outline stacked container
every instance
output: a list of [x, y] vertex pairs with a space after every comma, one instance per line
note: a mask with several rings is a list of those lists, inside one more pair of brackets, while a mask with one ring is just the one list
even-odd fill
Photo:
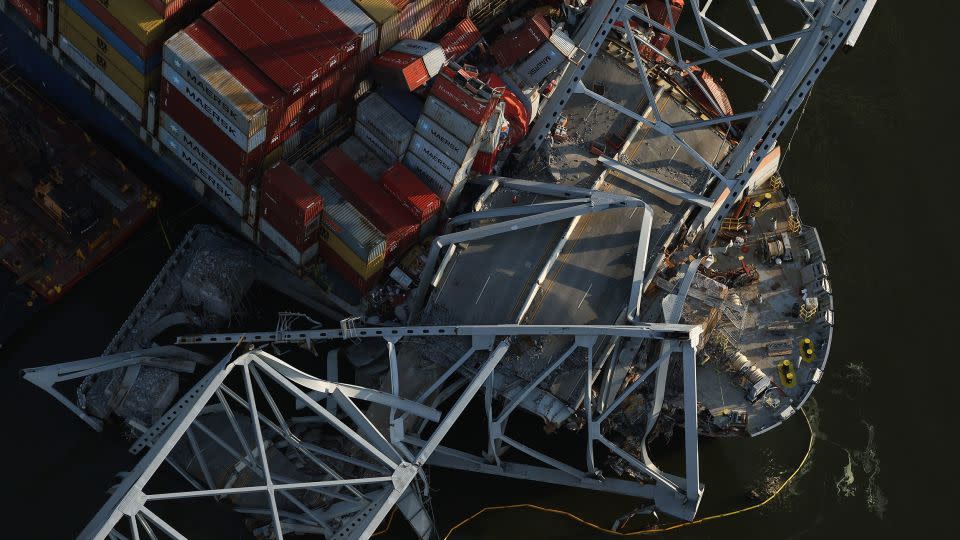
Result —
[[417, 176], [437, 194], [442, 204], [447, 207], [455, 204], [465, 183], [489, 120], [496, 110], [501, 93], [468, 74], [455, 64], [449, 64], [434, 81], [430, 93], [403, 161]]
[[538, 85], [551, 73], [558, 68], [574, 55], [577, 47], [563, 31], [557, 30], [526, 59], [513, 68], [521, 83], [528, 87], [533, 87]]
[[259, 232], [282, 250], [296, 265], [303, 265], [317, 255], [318, 250], [319, 230], [324, 207], [323, 198], [307, 183], [305, 179], [285, 163], [281, 162], [265, 172], [262, 178], [259, 218]]
[[92, 78], [129, 114], [139, 121], [147, 119], [144, 111], [148, 104], [148, 94], [156, 89], [159, 73], [163, 40], [198, 12], [203, 6], [211, 4], [210, 0], [185, 0], [168, 4], [151, 0], [129, 0], [110, 2], [99, 0], [59, 0], [59, 26], [61, 50]]
[[504, 34], [491, 44], [491, 53], [501, 67], [507, 68], [526, 58], [551, 36], [551, 29], [547, 20], [541, 14], [536, 14], [525, 22], [519, 29]]
[[371, 68], [373, 77], [384, 86], [410, 91], [418, 89], [439, 73], [441, 68], [446, 64], [446, 58], [443, 49], [439, 44], [424, 41], [412, 40], [402, 40], [373, 61]]
[[375, 50], [376, 28], [361, 10], [337, 0], [310, 3], [305, 0], [222, 0], [205, 12], [202, 18], [169, 39], [164, 49], [160, 98], [160, 140], [230, 204], [238, 213], [245, 214], [247, 197], [260, 171], [301, 145], [304, 138], [335, 121], [338, 101], [352, 93], [358, 68], [356, 59]]
[[369, 176], [340, 148], [333, 148], [312, 165], [317, 172], [332, 179], [332, 184], [343, 197], [362, 212], [386, 237], [386, 255], [389, 260], [401, 253], [416, 240], [420, 224], [404, 206], [389, 194]]
[[482, 137], [478, 144], [478, 151], [475, 159], [472, 164], [472, 170], [484, 174], [490, 174], [496, 162], [499, 152], [510, 133], [510, 127], [505, 117], [505, 102], [499, 103], [495, 112], [488, 121]]
[[405, 151], [409, 143], [414, 127], [410, 122], [377, 93], [373, 93], [357, 105], [355, 135], [386, 163], [390, 164], [396, 162]]
[[18, 12], [33, 26], [41, 31], [45, 31], [46, 13], [46, 0], [7, 0], [7, 4], [11, 6]]
[[379, 37], [378, 52], [382, 53], [390, 49], [400, 38], [400, 10], [408, 4], [403, 0], [353, 0], [375, 23], [379, 31]]
[[340, 145], [340, 149], [361, 169], [371, 178], [376, 179], [380, 178], [387, 169], [389, 165], [381, 159], [377, 154], [355, 136], [351, 136]]
[[456, 61], [472, 49], [482, 38], [480, 31], [470, 19], [463, 19], [452, 29], [441, 38], [439, 42], [448, 60], [452, 61]]
[[380, 178], [380, 182], [384, 190], [393, 196], [411, 212], [420, 224], [421, 237], [429, 235], [435, 228], [440, 207], [440, 201], [436, 194], [402, 163], [397, 163], [385, 171]]
[[383, 234], [352, 205], [344, 199], [330, 183], [311, 169], [315, 181], [314, 190], [321, 195], [325, 204], [320, 233], [319, 253], [325, 262], [336, 270], [352, 285], [364, 292], [376, 283], [384, 267], [386, 240]]

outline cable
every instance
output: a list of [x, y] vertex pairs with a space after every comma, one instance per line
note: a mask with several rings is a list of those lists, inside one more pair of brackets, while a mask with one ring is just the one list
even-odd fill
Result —
[[395, 515], [397, 511], [396, 505], [391, 512], [389, 516], [388, 520], [385, 526], [381, 529], [373, 533], [370, 538], [376, 537], [384, 534], [388, 532], [393, 522]]
[[576, 515], [566, 511], [527, 503], [486, 507], [477, 512], [453, 526], [442, 539], [449, 540], [454, 532], [483, 514], [494, 511], [516, 509], [525, 509], [560, 515], [599, 532], [615, 536], [638, 536], [666, 532], [759, 509], [772, 501], [781, 493], [783, 489], [793, 481], [809, 460], [812, 454], [816, 437], [815, 432], [806, 413], [801, 409], [810, 434], [807, 451], [797, 467], [771, 495], [759, 503], [735, 510], [705, 517], [664, 527], [656, 527], [628, 532], [623, 532], [609, 529], [588, 521]]

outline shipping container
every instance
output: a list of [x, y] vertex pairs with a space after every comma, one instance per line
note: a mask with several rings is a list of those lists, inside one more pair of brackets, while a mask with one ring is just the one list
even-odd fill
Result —
[[387, 103], [404, 117], [409, 122], [413, 124], [418, 120], [423, 111], [424, 103], [416, 96], [407, 91], [382, 87], [376, 91]]
[[[59, 21], [61, 25], [65, 21], [78, 30], [83, 30], [82, 25], [91, 28], [89, 32], [98, 34], [104, 45], [113, 50], [112, 54], [120, 56], [141, 73], [151, 71], [159, 67], [160, 57], [160, 46], [153, 47], [150, 51], [145, 51], [142, 45], [131, 36], [126, 41], [113, 29], [78, 0], [59, 0]], [[88, 40], [96, 41], [85, 31]], [[132, 41], [134, 45], [130, 45], [127, 41]]]
[[[174, 15], [181, 9], [189, 4], [203, 4], [203, 2], [196, 2], [193, 0], [146, 0], [147, 3], [153, 8], [155, 12], [163, 17], [168, 18]], [[209, 0], [206, 0], [207, 5], [213, 2]]]
[[182, 8], [195, 7], [203, 2], [198, 1], [182, 3], [180, 10], [176, 10], [170, 17], [165, 17], [152, 8], [146, 0], [123, 0], [119, 1], [99, 0], [66, 0], [79, 14], [84, 15], [78, 5], [82, 4], [90, 14], [100, 20], [137, 52], [141, 58], [148, 58], [160, 53], [162, 42], [181, 26], [182, 21], [196, 10]]
[[430, 75], [422, 58], [393, 50], [389, 50], [379, 56], [372, 62], [370, 67], [373, 78], [383, 86], [412, 91], [424, 86], [430, 79]]
[[262, 177], [259, 193], [259, 214], [272, 224], [274, 228], [299, 250], [304, 250], [317, 242], [319, 226], [321, 222], [324, 200], [307, 182], [303, 177], [284, 162], [280, 162], [265, 171]]
[[7, 0], [7, 4], [13, 7], [18, 12], [33, 26], [42, 31], [46, 31], [46, 0]]
[[387, 238], [387, 252], [388, 258], [398, 251], [403, 251], [416, 237], [419, 227], [419, 223], [408, 210], [391, 196], [351, 160], [348, 155], [339, 148], [333, 148], [313, 164], [315, 170], [332, 178], [333, 184], [341, 195], [368, 217]]
[[429, 96], [426, 101], [423, 111], [423, 115], [433, 120], [443, 127], [461, 141], [468, 144], [476, 140], [481, 127], [474, 123], [434, 96]]
[[[377, 264], [367, 265], [359, 262], [355, 255], [348, 253], [350, 263], [334, 248], [339, 245], [341, 250], [346, 249], [338, 244], [339, 240], [332, 237], [330, 243], [321, 242], [319, 245], [318, 254], [329, 270], [335, 272], [348, 284], [363, 293], [367, 292], [378, 284], [382, 274], [383, 267], [382, 260]], [[357, 265], [361, 265], [370, 276], [364, 277], [353, 268]], [[330, 233], [324, 229], [320, 229], [324, 233]]]
[[394, 153], [375, 135], [362, 124], [358, 122], [354, 126], [354, 135], [369, 148], [383, 161], [387, 163], [392, 163], [398, 160], [400, 156]]
[[497, 92], [476, 78], [467, 78], [447, 67], [434, 80], [431, 89], [431, 96], [435, 96], [452, 108], [459, 114], [465, 117], [475, 124], [480, 125], [486, 122], [493, 110], [499, 96]]
[[355, 136], [351, 136], [342, 143], [340, 147], [351, 159], [355, 163], [369, 175], [372, 179], [379, 179], [388, 168], [388, 164], [379, 157], [376, 153], [363, 143], [360, 139]]
[[472, 21], [468, 18], [463, 20], [441, 38], [438, 42], [444, 50], [447, 59], [453, 61], [457, 60], [471, 50], [482, 38], [480, 32]]
[[565, 57], [572, 60], [575, 58], [578, 47], [568, 35], [564, 31], [557, 29], [550, 36], [549, 40], [557, 49]]
[[187, 132], [211, 155], [243, 183], [249, 183], [258, 170], [266, 145], [261, 144], [251, 152], [244, 151], [205, 115], [199, 114], [194, 104], [166, 80], [162, 78], [159, 102], [159, 108]]
[[258, 223], [260, 234], [271, 242], [297, 266], [302, 266], [308, 263], [316, 257], [319, 252], [319, 242], [315, 242], [305, 249], [299, 249], [291, 243], [265, 218], [260, 218]]
[[436, 76], [445, 64], [447, 59], [442, 47], [438, 44], [419, 40], [405, 39], [400, 41], [390, 49], [393, 51], [403, 53], [422, 58], [430, 78]]
[[410, 152], [404, 156], [402, 163], [422, 181], [432, 192], [438, 196], [439, 201], [443, 204], [450, 192], [452, 184], [431, 168], [422, 160]]
[[477, 153], [477, 155], [472, 164], [472, 171], [482, 174], [491, 174], [497, 159], [497, 153], [494, 153], [481, 151]]
[[401, 163], [396, 163], [384, 172], [381, 177], [380, 182], [384, 189], [404, 205], [419, 221], [421, 225], [428, 222], [439, 211], [440, 202], [436, 194], [419, 179], [408, 167]]
[[459, 162], [455, 161], [447, 156], [436, 147], [428, 142], [418, 134], [414, 134], [411, 141], [408, 153], [417, 157], [425, 163], [445, 180], [453, 185], [465, 178], [466, 174], [470, 169], [471, 161]]
[[[179, 154], [182, 149], [184, 154], [180, 156], [182, 161], [186, 162], [191, 169], [197, 168], [182, 156], [188, 154], [203, 167], [208, 170], [217, 181], [225, 186], [229, 192], [241, 195], [245, 193], [245, 183], [241, 181], [228, 170], [208, 152], [185, 130], [165, 113], [160, 111], [161, 141], [172, 151]], [[222, 191], [220, 187], [211, 185], [215, 190]]]
[[[198, 178], [218, 196], [235, 212], [241, 216], [245, 215], [245, 208], [247, 187], [240, 183], [228, 184], [223, 179], [223, 170], [219, 169], [221, 174], [214, 173], [215, 168], [206, 166], [206, 163], [190, 150], [198, 147], [180, 143], [181, 137], [172, 134], [164, 127], [160, 127], [158, 131], [158, 139], [170, 152], [193, 172], [196, 178]], [[170, 124], [168, 116], [166, 125]]]
[[[284, 96], [282, 91], [241, 53], [205, 21], [200, 19], [182, 31], [178, 32], [167, 41], [164, 48], [164, 61], [197, 88], [204, 92], [210, 102], [244, 133], [251, 135], [267, 127], [268, 136], [272, 136], [281, 124], [284, 107]], [[295, 114], [281, 125], [286, 126], [295, 118]]]
[[414, 126], [377, 94], [373, 93], [357, 105], [356, 113], [357, 123], [361, 124], [378, 138], [394, 157], [394, 160], [385, 160], [392, 162], [405, 151], [409, 142]]
[[506, 68], [525, 58], [551, 36], [551, 29], [547, 20], [541, 14], [536, 14], [525, 22], [523, 26], [515, 31], [509, 32], [501, 36], [492, 43], [490, 51], [500, 66]]
[[[280, 88], [290, 98], [298, 96], [305, 90], [307, 81], [288, 63], [288, 59], [282, 57], [269, 46], [260, 35], [249, 28], [224, 5], [219, 2], [203, 13], [203, 18]], [[273, 40], [279, 39], [276, 35]]]
[[527, 87], [538, 86], [546, 77], [563, 64], [568, 59], [552, 42], [548, 41], [544, 43], [525, 60], [515, 67], [514, 72], [519, 78], [521, 83]]
[[117, 102], [123, 110], [137, 121], [142, 122], [144, 118], [143, 109], [139, 104], [128, 95], [112, 80], [104, 73], [96, 63], [88, 58], [64, 36], [60, 35], [59, 41], [62, 52], [110, 96], [113, 100]]
[[164, 81], [176, 89], [182, 96], [190, 101], [196, 109], [206, 117], [225, 135], [235, 144], [246, 152], [252, 152], [266, 142], [266, 128], [263, 128], [252, 135], [248, 135], [233, 124], [228, 117], [219, 110], [207, 97], [206, 93], [195, 87], [185, 79], [165, 62], [162, 69]]
[[436, 147], [455, 162], [460, 163], [467, 161], [473, 158], [477, 150], [477, 141], [471, 141], [468, 143], [461, 141], [450, 132], [442, 128], [438, 123], [427, 116], [422, 116], [418, 121], [415, 132], [421, 136]]
[[377, 25], [379, 29], [379, 40], [378, 53], [382, 53], [390, 49], [400, 38], [400, 23], [399, 8], [388, 0], [353, 0], [355, 4], [361, 8]]
[[[134, 101], [141, 110], [146, 106], [148, 92], [156, 89], [160, 73], [158, 68], [144, 75], [117, 53], [82, 20], [68, 16], [60, 18], [59, 27], [60, 33], [70, 41], [84, 56], [97, 65], [104, 75], [114, 82], [122, 91]], [[61, 11], [61, 16], [69, 12], [69, 7]], [[79, 23], [83, 27], [75, 27], [72, 23]]]
[[353, 260], [361, 264], [355, 265], [354, 270], [367, 277], [382, 268], [386, 252], [386, 238], [371, 221], [366, 218], [352, 205], [343, 198], [327, 179], [320, 178], [313, 183], [313, 187], [324, 199], [324, 209], [322, 229], [321, 242], [331, 246], [347, 261], [353, 255]]

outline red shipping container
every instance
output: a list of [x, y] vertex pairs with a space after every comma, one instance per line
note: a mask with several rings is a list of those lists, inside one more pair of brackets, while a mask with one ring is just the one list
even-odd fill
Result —
[[225, 134], [208, 118], [195, 108], [192, 102], [166, 80], [161, 79], [160, 109], [165, 112], [197, 141], [211, 155], [242, 183], [248, 184], [256, 174], [262, 158], [265, 144], [261, 144], [251, 152], [245, 152]]
[[408, 168], [400, 162], [386, 170], [381, 177], [381, 186], [417, 217], [421, 224], [426, 222], [438, 212], [440, 205], [440, 201], [436, 194], [428, 187]]
[[362, 278], [359, 274], [332, 249], [324, 242], [320, 242], [318, 248], [318, 254], [328, 266], [332, 268], [348, 283], [364, 293], [368, 291], [372, 288], [379, 282], [382, 272], [379, 272], [372, 276], [366, 279]]
[[281, 89], [290, 97], [297, 96], [307, 89], [307, 82], [300, 73], [291, 66], [287, 59], [280, 56], [255, 32], [249, 28], [220, 1], [203, 14], [203, 18], [242, 53]]
[[46, 9], [46, 0], [8, 0], [8, 4], [13, 6], [29, 23], [41, 31], [45, 31]]
[[422, 58], [405, 53], [389, 50], [384, 53], [374, 60], [371, 66], [371, 73], [375, 80], [386, 86], [412, 91], [426, 84], [431, 79]]
[[493, 153], [481, 151], [476, 155], [472, 164], [472, 170], [482, 174], [491, 174], [497, 159], [498, 152]]
[[270, 224], [299, 250], [306, 250], [318, 241], [318, 234], [323, 208], [323, 198], [308, 184], [305, 179], [284, 162], [281, 161], [263, 173], [260, 191], [260, 216], [268, 220]]
[[445, 53], [448, 60], [455, 60], [470, 50], [481, 38], [480, 32], [471, 20], [468, 18], [463, 20], [459, 23], [439, 40], [439, 44], [443, 47]]
[[495, 58], [500, 66], [506, 68], [527, 57], [541, 44], [548, 39], [551, 34], [550, 25], [542, 15], [538, 14], [531, 18], [519, 29], [500, 36], [491, 46], [491, 53]]
[[[288, 107], [283, 91], [279, 88], [265, 75], [203, 19], [199, 19], [184, 30], [191, 39], [212, 57], [244, 87], [257, 97], [267, 110], [267, 139], [270, 143], [277, 133], [296, 119], [300, 112], [298, 107]], [[191, 83], [198, 87], [204, 86], [205, 82], [199, 82], [188, 76]]]
[[193, 4], [200, 3], [199, 0], [145, 0], [154, 10], [158, 14], [165, 17], [170, 17], [189, 4]]
[[402, 251], [416, 239], [419, 229], [419, 223], [411, 212], [373, 180], [339, 148], [333, 148], [312, 165], [315, 170], [332, 178], [332, 183], [345, 199], [359, 209], [387, 238], [387, 256], [397, 252], [398, 247]]
[[286, 0], [286, 2], [317, 30], [319, 35], [325, 39], [329, 45], [339, 51], [340, 74], [338, 76], [338, 83], [334, 89], [336, 96], [341, 97], [351, 93], [357, 76], [369, 63], [376, 51], [376, 47], [370, 47], [362, 55], [360, 48], [362, 37], [341, 21], [331, 10], [318, 0]]
[[[478, 79], [464, 77], [462, 71], [458, 72], [450, 67], [445, 67], [439, 76], [435, 78], [431, 90], [431, 94], [445, 103], [457, 112], [475, 124], [480, 125], [487, 121], [495, 108], [501, 92], [491, 88]], [[455, 63], [450, 66], [458, 67]]]

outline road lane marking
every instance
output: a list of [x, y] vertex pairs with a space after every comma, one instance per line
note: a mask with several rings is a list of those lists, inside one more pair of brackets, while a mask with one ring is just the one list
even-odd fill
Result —
[[483, 287], [482, 288], [475, 302], [475, 305], [477, 305], [485, 290], [485, 289], [489, 282], [491, 277], [492, 277], [492, 274], [488, 274], [488, 276]]
[[592, 288], [592, 283], [591, 283], [581, 299], [580, 304], [579, 302], [577, 308], [579, 311], [579, 309], [587, 296]]

